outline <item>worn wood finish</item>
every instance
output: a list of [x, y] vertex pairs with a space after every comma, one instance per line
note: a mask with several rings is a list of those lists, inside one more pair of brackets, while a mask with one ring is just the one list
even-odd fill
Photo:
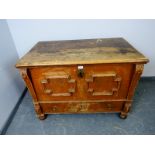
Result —
[[[96, 65], [83, 65], [83, 69], [84, 75], [82, 78], [78, 76], [78, 64], [77, 66], [73, 66], [73, 65], [69, 67], [67, 66], [41, 67], [37, 68], [30, 68], [30, 71], [32, 80], [34, 87], [35, 90], [38, 95], [38, 100], [40, 101], [61, 100], [75, 100], [79, 99], [84, 100], [95, 99], [93, 100], [100, 99], [121, 99], [126, 97], [128, 90], [130, 79], [132, 75], [133, 65], [131, 64], [98, 64]], [[51, 79], [48, 80], [48, 82], [42, 84], [42, 81], [46, 79], [49, 75]], [[45, 89], [53, 91], [53, 93], [49, 91], [50, 92], [45, 92]], [[62, 76], [70, 77], [70, 81], [69, 79]], [[69, 93], [68, 94], [69, 91], [73, 91]], [[51, 95], [53, 94], [58, 94], [56, 95]], [[54, 75], [55, 73], [57, 77]], [[109, 74], [114, 74], [114, 77], [113, 75]]]
[[43, 113], [39, 103], [35, 92], [33, 87], [32, 83], [28, 74], [28, 69], [24, 68], [22, 68], [21, 70], [20, 68], [20, 73], [23, 79], [24, 80], [27, 87], [29, 91], [33, 98], [34, 107], [37, 115], [39, 118], [40, 119], [44, 119], [45, 117], [44, 113]]
[[[129, 89], [127, 97], [128, 100], [131, 100], [134, 94], [134, 92], [135, 90], [141, 75], [143, 71], [144, 65], [142, 64], [136, 64], [134, 70], [133, 78], [132, 79]], [[125, 102], [123, 110], [121, 112], [120, 117], [122, 118], [126, 118], [129, 111], [131, 107], [132, 102], [130, 101], [126, 101], [128, 102]]]
[[125, 63], [140, 62], [145, 63], [149, 60], [140, 53], [126, 41], [122, 38], [112, 38], [110, 39], [93, 39], [83, 40], [61, 41], [38, 42], [26, 55], [17, 62], [16, 67], [20, 67], [41, 66], [61, 65], [82, 64], [113, 63], [122, 63], [127, 62]]
[[65, 102], [67, 103], [51, 103], [53, 104], [47, 103], [41, 103], [41, 106], [44, 113], [49, 114], [53, 113], [53, 114], [70, 113], [85, 113], [102, 112], [120, 112], [123, 106], [123, 102], [93, 102], [79, 103], [81, 102], [77, 103], [71, 103]]
[[21, 74], [32, 96], [36, 113], [40, 119], [45, 119], [45, 114], [66, 113], [83, 113], [106, 112], [120, 112], [120, 118], [126, 118], [131, 106], [135, 89], [141, 74], [142, 74], [144, 64], [148, 62], [148, 59], [140, 53], [122, 38], [112, 38], [110, 39], [92, 39], [84, 40], [62, 41], [39, 42], [22, 58], [17, 62], [16, 67], [20, 69]]

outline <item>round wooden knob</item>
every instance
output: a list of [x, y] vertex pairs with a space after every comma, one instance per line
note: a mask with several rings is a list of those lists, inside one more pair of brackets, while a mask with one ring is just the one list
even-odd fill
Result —
[[55, 111], [53, 112], [57, 111], [57, 107], [55, 105], [52, 109], [52, 111]]

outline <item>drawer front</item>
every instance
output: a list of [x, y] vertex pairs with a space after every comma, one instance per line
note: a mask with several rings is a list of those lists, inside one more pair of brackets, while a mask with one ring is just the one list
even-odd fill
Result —
[[132, 78], [133, 64], [98, 64], [96, 65], [85, 65], [63, 66], [57, 66], [45, 67], [31, 68], [30, 71], [31, 77], [33, 84], [35, 90], [39, 101], [58, 101], [63, 100], [61, 101], [84, 100], [110, 100], [125, 99], [127, 95], [128, 90], [131, 78]]
[[49, 103], [42, 103], [40, 104], [42, 109], [44, 113], [48, 114], [53, 113], [91, 113], [95, 112], [93, 113], [100, 112], [119, 112], [121, 111], [123, 106], [123, 102], [110, 102], [94, 103], [90, 102], [92, 103], [87, 102], [89, 103], [51, 103], [53, 104]]

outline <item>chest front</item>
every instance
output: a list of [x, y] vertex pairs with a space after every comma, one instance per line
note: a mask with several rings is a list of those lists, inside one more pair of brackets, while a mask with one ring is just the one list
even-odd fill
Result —
[[[41, 119], [45, 119], [45, 114], [70, 113], [86, 113], [109, 112], [120, 112], [122, 118], [126, 118], [128, 112], [131, 106], [132, 100], [137, 83], [143, 70], [143, 64], [149, 61], [144, 56], [139, 53], [138, 54], [124, 40], [118, 39], [111, 40], [111, 39], [92, 40], [53, 42], [47, 42], [39, 43], [24, 57], [16, 65], [20, 70], [22, 76], [32, 96], [35, 109], [37, 116]], [[120, 41], [126, 47], [120, 48]]]

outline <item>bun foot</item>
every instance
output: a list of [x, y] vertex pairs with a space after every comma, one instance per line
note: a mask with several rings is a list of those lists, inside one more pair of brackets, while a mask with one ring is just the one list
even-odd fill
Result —
[[46, 119], [47, 115], [43, 114], [44, 115], [38, 115], [38, 117], [41, 121], [42, 120]]
[[127, 118], [127, 114], [124, 114], [120, 113], [119, 117], [122, 119], [126, 119]]

